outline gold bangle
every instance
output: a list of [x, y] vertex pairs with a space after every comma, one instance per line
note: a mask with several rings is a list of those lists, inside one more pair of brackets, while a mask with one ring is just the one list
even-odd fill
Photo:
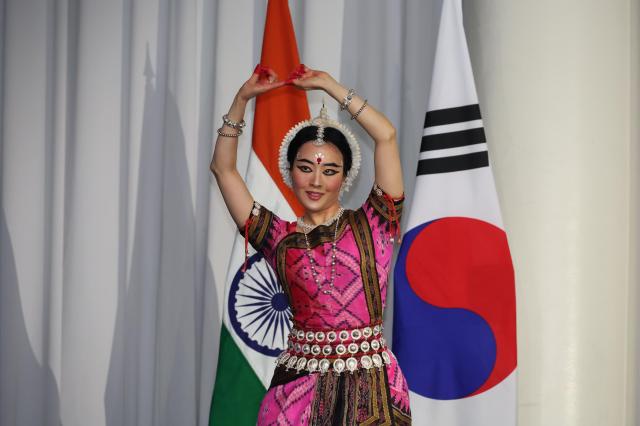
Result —
[[356, 113], [351, 116], [351, 120], [353, 120], [357, 118], [364, 109], [366, 106], [368, 101], [369, 100], [365, 99], [362, 105], [358, 110]]

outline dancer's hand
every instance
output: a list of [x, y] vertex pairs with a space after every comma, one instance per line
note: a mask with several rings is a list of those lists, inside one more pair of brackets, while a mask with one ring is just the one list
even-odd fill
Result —
[[285, 85], [286, 81], [279, 81], [277, 75], [274, 70], [265, 66], [258, 64], [250, 78], [243, 84], [238, 93], [238, 97], [246, 101], [261, 94]]
[[293, 71], [287, 80], [288, 83], [302, 90], [326, 90], [329, 84], [336, 82], [331, 75], [326, 72], [318, 70], [314, 70], [309, 68], [303, 64], [302, 64]]

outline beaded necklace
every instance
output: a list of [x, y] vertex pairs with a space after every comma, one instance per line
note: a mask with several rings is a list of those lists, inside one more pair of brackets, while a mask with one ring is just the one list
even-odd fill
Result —
[[[332, 217], [330, 219], [319, 225], [313, 225], [305, 223], [302, 217], [298, 218], [298, 225], [303, 228], [306, 246], [306, 253], [310, 262], [312, 275], [316, 285], [324, 294], [331, 294], [334, 287], [334, 283], [336, 274], [336, 269], [335, 265], [336, 261], [337, 245], [337, 236], [339, 220], [344, 211], [344, 207], [340, 207], [337, 213]], [[334, 231], [334, 236], [332, 244], [331, 276], [329, 285], [330, 289], [328, 290], [323, 289], [324, 284], [320, 284], [316, 268], [317, 262], [313, 256], [307, 234], [318, 226], [328, 226], [335, 221], [336, 223]]]

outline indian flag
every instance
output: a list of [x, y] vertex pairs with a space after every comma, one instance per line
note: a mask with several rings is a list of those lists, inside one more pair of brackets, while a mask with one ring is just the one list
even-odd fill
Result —
[[[286, 296], [279, 284], [273, 271], [259, 254], [254, 252], [249, 258], [246, 273], [241, 271], [244, 261], [244, 239], [238, 234], [235, 241], [227, 275], [223, 321], [220, 337], [218, 364], [209, 420], [209, 425], [255, 425], [260, 403], [269, 385], [274, 368], [275, 357], [284, 349], [289, 330], [291, 313]], [[281, 180], [278, 165], [278, 148], [283, 137], [291, 126], [298, 122], [309, 118], [309, 109], [305, 92], [286, 86], [260, 96], [256, 100], [251, 154], [245, 180], [255, 199], [283, 218], [293, 218], [303, 212], [292, 192]], [[269, 0], [260, 63], [273, 69], [284, 80], [300, 62], [287, 0]]]

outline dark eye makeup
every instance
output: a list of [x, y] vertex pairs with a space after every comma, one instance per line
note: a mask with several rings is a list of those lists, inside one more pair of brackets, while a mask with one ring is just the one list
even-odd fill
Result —
[[[300, 165], [296, 167], [304, 173], [311, 173], [312, 169], [308, 166], [304, 165]], [[326, 169], [322, 172], [327, 176], [332, 176], [340, 172], [338, 170], [330, 169]]]

